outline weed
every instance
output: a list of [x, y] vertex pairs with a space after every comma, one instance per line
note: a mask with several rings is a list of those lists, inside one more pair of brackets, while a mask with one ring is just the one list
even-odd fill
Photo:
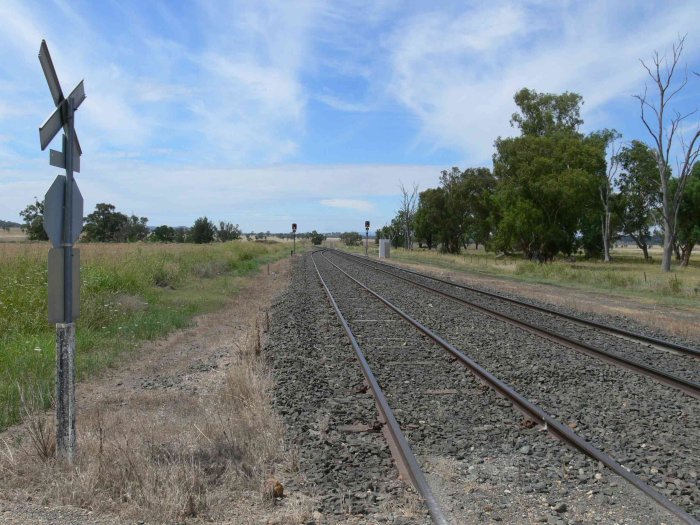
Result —
[[45, 401], [42, 389], [30, 388], [28, 393], [25, 388], [18, 384], [17, 387], [19, 395], [22, 413], [25, 421], [28, 435], [33, 451], [40, 460], [44, 462], [54, 458], [56, 449], [56, 444], [53, 418], [49, 417], [44, 411], [44, 407], [47, 403], [50, 404], [50, 399]]

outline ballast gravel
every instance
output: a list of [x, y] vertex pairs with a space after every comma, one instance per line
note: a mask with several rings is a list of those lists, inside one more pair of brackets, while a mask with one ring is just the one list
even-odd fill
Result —
[[400, 480], [388, 446], [383, 436], [373, 399], [366, 389], [363, 377], [352, 348], [325, 296], [309, 258], [295, 259], [292, 280], [289, 289], [273, 307], [267, 344], [262, 352], [272, 369], [275, 382], [274, 404], [287, 426], [287, 452], [297, 458], [301, 482], [287, 482], [285, 492], [303, 491], [317, 502], [317, 510], [323, 517], [322, 523], [353, 523], [420, 524], [431, 523], [427, 513], [415, 492]]
[[[533, 427], [505, 401], [472, 379], [470, 374], [424, 338], [326, 262], [320, 254], [315, 258], [347, 318], [401, 423], [435, 485], [445, 488], [441, 495], [449, 511], [460, 514], [456, 523], [479, 521], [590, 523], [672, 523], [672, 517], [623, 481], [584, 456], [551, 439], [537, 427]], [[468, 315], [386, 276], [373, 274], [350, 263], [328, 256], [409, 313], [476, 357], [474, 350], [480, 348], [477, 360], [519, 390], [533, 384], [538, 387], [524, 393], [599, 447], [604, 442], [612, 456], [646, 476], [651, 484], [691, 512], [696, 512], [693, 466], [695, 445], [678, 443], [697, 434], [693, 413], [684, 413], [670, 430], [662, 427], [679, 418], [677, 412], [658, 421], [644, 412], [669, 410], [668, 403], [684, 403], [682, 394], [665, 396], [664, 391], [648, 384], [636, 395], [638, 378], [608, 366], [603, 374], [588, 356], [564, 354], [550, 343], [530, 341], [511, 327], [500, 326], [491, 318]], [[680, 433], [670, 449], [658, 446], [674, 431]], [[563, 374], [559, 369], [569, 366], [580, 372]], [[624, 401], [638, 412], [624, 413]], [[546, 359], [537, 351], [548, 346]], [[669, 468], [677, 477], [667, 482]], [[683, 430], [684, 418], [692, 427]], [[652, 400], [643, 402], [650, 391]]]
[[[421, 284], [429, 286], [482, 306], [581, 342], [636, 360], [694, 382], [700, 382], [700, 359], [695, 357], [658, 348], [653, 345], [631, 340], [548, 313], [532, 309], [501, 299], [489, 296], [414, 274], [404, 272], [370, 260], [362, 262], [384, 271]], [[617, 327], [644, 333], [638, 326], [630, 327], [625, 320], [595, 318], [591, 320]], [[513, 298], [527, 303], [571, 314], [560, 307], [554, 308], [550, 305], [542, 304], [520, 298]], [[653, 337], [668, 339], [653, 333], [645, 333]], [[687, 346], [694, 347], [692, 343], [685, 341], [678, 341]]]

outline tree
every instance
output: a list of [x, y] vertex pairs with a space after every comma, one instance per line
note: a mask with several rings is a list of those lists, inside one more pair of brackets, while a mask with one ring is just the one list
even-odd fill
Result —
[[317, 232], [318, 231], [314, 230], [311, 233], [310, 237], [312, 244], [312, 245], [317, 246], [321, 245], [326, 239], [326, 236]]
[[190, 232], [189, 228], [183, 226], [175, 227], [175, 233], [174, 242], [179, 243], [183, 243], [188, 242], [189, 236], [190, 236]]
[[700, 162], [695, 164], [687, 181], [685, 190], [682, 198], [679, 204], [677, 228], [677, 241], [680, 251], [681, 266], [687, 267], [689, 263], [691, 254], [696, 244], [700, 243]]
[[[445, 198], [444, 190], [441, 188], [428, 189], [420, 193], [419, 198], [419, 202], [415, 217], [415, 231], [416, 239], [422, 242], [425, 242], [429, 250], [437, 246], [444, 218]], [[377, 229], [377, 243], [381, 232]]]
[[94, 212], [87, 216], [84, 229], [85, 235], [85, 239], [89, 242], [124, 242], [128, 234], [130, 222], [130, 218], [123, 214], [115, 211], [115, 206], [107, 203], [98, 203], [95, 208]]
[[618, 206], [620, 218], [620, 232], [632, 238], [643, 253], [645, 260], [649, 260], [648, 245], [651, 238], [651, 228], [656, 222], [657, 209], [660, 204], [660, 187], [657, 162], [654, 153], [645, 143], [635, 140], [628, 146], [623, 147], [617, 156], [620, 164], [620, 173], [618, 183], [620, 193]]
[[214, 239], [217, 233], [216, 227], [206, 216], [196, 219], [190, 231], [191, 241], [197, 244], [204, 244], [211, 243]]
[[484, 244], [489, 240], [491, 231], [489, 219], [491, 211], [491, 198], [496, 181], [488, 168], [468, 168], [461, 173], [459, 168], [453, 167], [451, 171], [442, 171], [440, 179], [441, 187], [444, 192], [444, 203], [442, 209], [441, 231], [439, 237], [444, 250], [453, 253], [458, 253], [462, 246], [466, 246], [471, 241], [477, 245]]
[[234, 225], [231, 223], [221, 221], [217, 232], [217, 236], [219, 241], [224, 242], [231, 240], [238, 240], [241, 236], [241, 230], [238, 224]]
[[362, 243], [362, 237], [359, 233], [355, 232], [345, 232], [340, 235], [340, 240], [347, 246], [360, 246]]
[[138, 217], [132, 214], [128, 219], [125, 232], [124, 232], [122, 241], [132, 242], [141, 241], [148, 237], [149, 232], [147, 224], [148, 220], [146, 217]]
[[174, 228], [166, 225], [162, 225], [155, 228], [151, 234], [150, 238], [154, 241], [159, 242], [174, 242], [176, 237], [176, 232]]
[[520, 108], [520, 113], [513, 113], [511, 119], [511, 126], [520, 128], [523, 136], [545, 136], [562, 131], [576, 133], [583, 121], [580, 117], [580, 107], [584, 102], [579, 94], [567, 92], [560, 95], [537, 92], [524, 87], [514, 95], [515, 104]]
[[384, 226], [377, 231], [378, 238], [390, 240], [392, 247], [397, 248], [401, 246], [405, 246], [405, 241], [403, 225], [404, 221], [402, 217], [402, 213], [400, 210], [392, 220], [390, 224]]
[[618, 155], [621, 148], [620, 144], [621, 134], [614, 130], [606, 130], [591, 134], [591, 138], [598, 138], [604, 146], [608, 153], [607, 158], [607, 168], [604, 177], [601, 177], [598, 189], [602, 207], [601, 228], [603, 260], [609, 263], [611, 259], [610, 252], [610, 248], [612, 237], [611, 221], [613, 212], [612, 207], [613, 192], [619, 168], [619, 160]]
[[24, 223], [22, 229], [27, 235], [29, 240], [38, 240], [42, 241], [49, 240], [43, 226], [44, 202], [34, 197], [35, 201], [33, 204], [29, 204], [24, 210], [19, 213]]
[[402, 197], [400, 209], [401, 225], [403, 232], [405, 248], [411, 250], [413, 246], [414, 225], [414, 221], [418, 200], [418, 185], [414, 183], [410, 192], [405, 187], [401, 182], [400, 187]]
[[579, 106], [582, 102], [579, 95], [571, 93], [561, 95], [541, 94], [525, 89], [515, 94], [515, 101], [520, 106], [521, 114], [514, 114], [510, 124], [519, 126], [523, 134], [517, 138], [498, 138], [495, 143], [494, 174], [498, 182], [492, 201], [499, 207], [494, 215], [499, 219], [491, 244], [496, 249], [504, 251], [521, 250], [526, 258], [542, 261], [549, 261], [558, 253], [571, 254], [575, 248], [577, 236], [581, 228], [581, 219], [597, 207], [598, 182], [605, 173], [605, 150], [597, 136], [584, 137], [577, 129], [581, 123]]
[[[640, 103], [641, 119], [653, 140], [656, 156], [661, 193], [661, 220], [664, 234], [663, 251], [661, 266], [662, 271], [670, 273], [672, 255], [676, 237], [679, 207], [693, 166], [700, 155], [700, 126], [696, 126], [689, 138], [683, 137], [681, 128], [687, 126], [683, 122], [698, 110], [683, 114], [676, 110], [671, 112], [670, 102], [684, 89], [688, 82], [687, 69], [678, 83], [674, 83], [674, 77], [683, 51], [685, 37], [679, 37], [678, 43], [673, 45], [670, 60], [666, 55], [660, 56], [657, 50], [653, 54], [650, 67], [642, 60], [642, 65], [651, 79], [657, 92], [658, 100], [653, 102], [648, 99], [646, 85], [644, 93], [636, 96]], [[678, 161], [677, 184], [671, 185], [672, 172], [670, 166], [672, 151], [678, 133], [680, 145], [676, 142], [676, 147], [680, 147], [681, 155]], [[674, 115], [669, 118], [668, 113]]]

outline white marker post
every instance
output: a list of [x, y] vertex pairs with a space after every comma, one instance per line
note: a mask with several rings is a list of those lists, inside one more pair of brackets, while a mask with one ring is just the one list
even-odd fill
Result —
[[82, 80], [68, 97], [64, 98], [46, 43], [42, 40], [39, 53], [39, 59], [56, 107], [54, 111], [39, 129], [41, 149], [44, 150], [59, 131], [64, 130], [62, 152], [50, 150], [50, 165], [65, 168], [66, 175], [57, 177], [45, 197], [44, 228], [53, 246], [49, 253], [48, 264], [48, 318], [50, 323], [56, 323], [56, 450], [58, 458], [72, 464], [76, 448], [75, 415], [75, 355], [76, 345], [74, 320], [79, 316], [79, 251], [73, 249], [73, 244], [78, 238], [82, 229], [83, 200], [73, 176], [74, 171], [79, 172], [81, 150], [74, 128], [74, 113], [86, 97]]

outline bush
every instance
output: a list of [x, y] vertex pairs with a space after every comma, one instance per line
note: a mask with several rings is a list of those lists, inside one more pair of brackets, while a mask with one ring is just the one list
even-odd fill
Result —
[[207, 244], [213, 241], [217, 233], [216, 227], [206, 216], [197, 218], [190, 232], [191, 241], [197, 244]]
[[362, 237], [359, 233], [355, 232], [345, 232], [340, 235], [340, 239], [345, 245], [350, 246], [360, 246], [362, 243]]

